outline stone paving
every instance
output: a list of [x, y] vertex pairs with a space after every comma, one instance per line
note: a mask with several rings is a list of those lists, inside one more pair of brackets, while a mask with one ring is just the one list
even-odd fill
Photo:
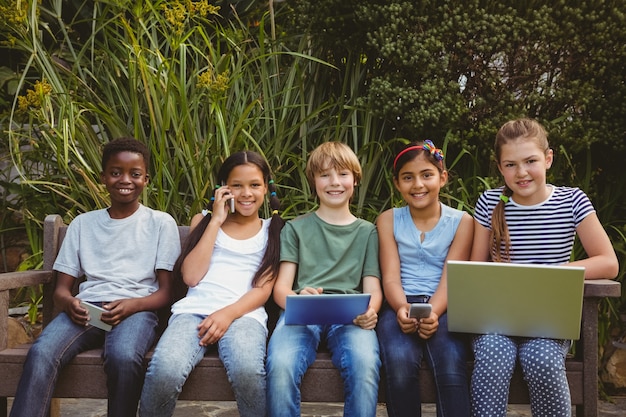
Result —
[[[235, 402], [215, 402], [179, 401], [173, 417], [239, 417]], [[106, 400], [82, 399], [62, 399], [60, 406], [60, 417], [106, 417]], [[343, 408], [341, 403], [303, 403], [302, 408], [302, 417], [329, 417], [342, 416]], [[622, 417], [626, 415], [626, 397], [614, 397], [611, 402], [601, 401], [599, 405], [599, 417]], [[511, 405], [506, 417], [530, 417], [531, 413], [528, 405]], [[422, 417], [436, 417], [436, 412], [433, 404], [423, 405]], [[378, 405], [376, 417], [388, 417], [384, 405]]]

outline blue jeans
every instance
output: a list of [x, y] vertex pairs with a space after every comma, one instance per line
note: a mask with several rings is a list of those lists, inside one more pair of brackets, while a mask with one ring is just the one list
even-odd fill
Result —
[[[201, 360], [209, 347], [200, 346], [197, 327], [206, 316], [191, 314], [177, 314], [172, 317], [156, 348], [147, 370], [145, 382], [141, 396], [139, 415], [144, 417], [167, 416], [173, 415], [178, 397], [190, 373]], [[248, 317], [241, 317], [233, 322], [217, 344], [219, 356], [224, 365], [235, 395], [240, 416], [245, 417], [264, 417], [266, 412], [265, 398], [266, 390], [265, 358], [267, 338], [267, 329], [256, 320]]]
[[366, 330], [354, 325], [284, 325], [284, 315], [281, 316], [269, 341], [267, 365], [268, 379], [268, 413], [270, 417], [284, 416], [289, 417], [300, 416], [300, 406], [301, 400], [300, 387], [302, 379], [308, 368], [316, 360], [316, 353], [322, 337], [325, 337], [327, 345], [331, 353], [332, 362], [339, 370], [343, 379], [345, 397], [344, 416], [375, 417], [378, 394], [379, 374], [380, 363], [378, 343], [374, 330]]
[[473, 344], [475, 362], [471, 383], [472, 411], [474, 417], [502, 417], [506, 416], [510, 382], [518, 357], [525, 380], [528, 384], [532, 417], [571, 417], [571, 401], [565, 366], [565, 358], [571, 344], [569, 340], [511, 337], [501, 335], [487, 334], [474, 337]]
[[86, 327], [75, 324], [64, 312], [60, 313], [50, 324], [46, 326], [31, 348], [28, 353], [11, 412], [11, 417], [43, 417], [47, 415], [54, 389], [61, 369], [77, 355], [81, 352], [103, 346], [104, 370], [107, 376], [108, 400], [108, 417], [135, 417], [144, 375], [143, 358], [155, 340], [158, 321], [155, 312], [137, 312], [126, 318], [109, 332], [90, 326]]
[[402, 332], [397, 322], [396, 313], [386, 302], [379, 316], [379, 321], [376, 329], [380, 345], [383, 367], [385, 371], [387, 410], [390, 417], [421, 416], [421, 402], [419, 386], [419, 371], [424, 354], [434, 374], [437, 394], [437, 416], [470, 416], [469, 382], [467, 368], [467, 362], [469, 354], [469, 345], [461, 334], [449, 333], [447, 329], [447, 314], [443, 314], [439, 319], [438, 331], [430, 338], [426, 340], [420, 338], [417, 333], [407, 334]]

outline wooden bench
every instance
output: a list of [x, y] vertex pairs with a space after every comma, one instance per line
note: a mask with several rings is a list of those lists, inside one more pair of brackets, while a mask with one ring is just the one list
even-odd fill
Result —
[[[44, 289], [43, 310], [44, 324], [48, 323], [56, 313], [53, 304], [55, 277], [52, 267], [67, 228], [59, 215], [48, 215], [44, 223], [44, 263], [43, 270], [6, 273], [0, 275], [0, 416], [7, 416], [7, 397], [14, 397], [29, 345], [22, 345], [8, 349], [7, 333], [9, 290], [43, 283]], [[598, 304], [603, 297], [620, 297], [620, 283], [608, 280], [586, 282], [583, 310], [581, 340], [577, 342], [576, 355], [567, 360], [567, 374], [573, 403], [576, 407], [576, 416], [597, 417], [598, 387]], [[59, 398], [106, 398], [107, 393], [100, 349], [81, 353], [62, 371], [54, 395]], [[216, 353], [209, 353], [191, 374], [179, 399], [184, 400], [228, 401], [234, 399], [225, 371]], [[328, 353], [323, 351], [318, 354], [317, 360], [307, 373], [302, 384], [302, 401], [307, 402], [343, 402], [343, 385], [339, 374], [332, 364]], [[509, 403], [528, 403], [528, 392], [518, 369], [512, 381]], [[430, 372], [425, 365], [421, 372], [421, 389], [423, 402], [430, 403], [435, 401], [434, 381]], [[188, 226], [179, 227], [181, 239], [185, 239], [188, 232]], [[381, 381], [379, 401], [384, 402], [384, 385]]]

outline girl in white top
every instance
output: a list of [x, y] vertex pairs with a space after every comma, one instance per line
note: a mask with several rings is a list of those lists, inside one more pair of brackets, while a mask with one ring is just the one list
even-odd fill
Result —
[[[264, 306], [271, 293], [279, 264], [279, 236], [284, 223], [278, 213], [279, 204], [267, 162], [258, 154], [250, 151], [235, 153], [225, 160], [217, 176], [218, 183], [225, 185], [216, 188], [211, 211], [198, 214], [192, 219], [189, 236], [174, 270], [175, 277], [181, 278], [189, 288], [186, 296], [172, 306], [172, 317], [156, 348], [146, 374], [139, 412], [140, 416], [172, 416], [176, 401], [189, 374], [211, 346], [216, 345], [235, 394], [240, 416], [265, 416], [266, 381], [265, 364], [267, 333], [267, 316]], [[260, 219], [258, 212], [269, 190], [272, 219]]]
[[[487, 191], [480, 197], [475, 210], [475, 229], [471, 260], [482, 261], [545, 264], [568, 264], [576, 233], [589, 257], [570, 264], [585, 267], [585, 279], [614, 278], [618, 272], [618, 262], [610, 241], [586, 195], [578, 188], [556, 187], [546, 183], [546, 172], [552, 164], [553, 152], [549, 147], [545, 130], [538, 122], [530, 119], [521, 119], [506, 122], [497, 133], [495, 145], [496, 162], [505, 182], [504, 187]], [[571, 399], [565, 371], [565, 357], [571, 341], [550, 339], [510, 337], [502, 335], [488, 334], [475, 337], [473, 341], [475, 363], [471, 384], [473, 416], [505, 416], [510, 380], [518, 358], [528, 386], [533, 417], [571, 417]]]

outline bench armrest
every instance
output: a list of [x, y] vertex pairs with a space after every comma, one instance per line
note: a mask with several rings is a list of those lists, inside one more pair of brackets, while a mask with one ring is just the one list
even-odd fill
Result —
[[620, 282], [612, 280], [604, 279], [599, 279], [597, 280], [585, 280], [584, 289], [584, 297], [596, 297], [600, 298], [609, 297], [621, 297], [621, 286]]
[[21, 271], [4, 273], [0, 273], [0, 291], [2, 291], [35, 285], [49, 283], [53, 277], [53, 271], [45, 270], [29, 270], [27, 271]]
[[29, 271], [23, 271], [4, 273], [0, 273], [0, 350], [5, 349], [8, 344], [8, 322], [9, 296], [10, 290], [29, 286], [48, 283], [52, 281], [55, 272], [48, 270], [31, 270]]

